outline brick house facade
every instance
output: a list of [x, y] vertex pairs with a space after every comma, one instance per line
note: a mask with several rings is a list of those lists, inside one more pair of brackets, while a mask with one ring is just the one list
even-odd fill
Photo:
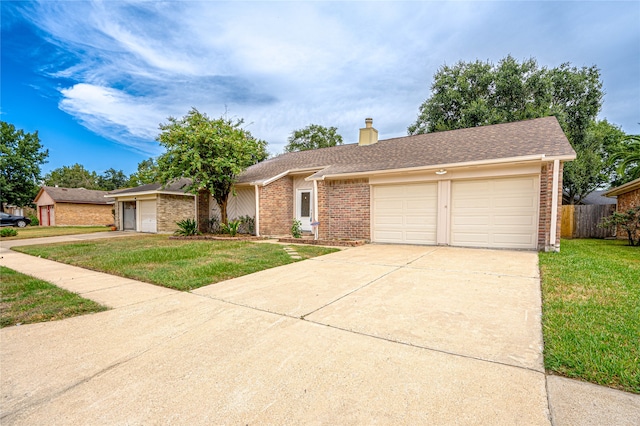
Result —
[[39, 191], [34, 201], [40, 226], [106, 226], [114, 223], [114, 199], [107, 197], [107, 191], [87, 190], [83, 188], [72, 188], [50, 187], [44, 186]]
[[[558, 250], [560, 242], [563, 163], [576, 157], [554, 116], [526, 121], [405, 137], [379, 141], [370, 121], [361, 131], [360, 143], [300, 152], [287, 153], [250, 167], [239, 178], [238, 187], [257, 188], [256, 211], [257, 232], [261, 235], [286, 235], [290, 233], [292, 219], [301, 215], [299, 206], [309, 199], [299, 199], [301, 192], [311, 193], [313, 215], [304, 219], [317, 222], [317, 239], [362, 239], [371, 241], [426, 244], [465, 245], [483, 247]], [[474, 203], [473, 190], [467, 190], [467, 200], [459, 198], [465, 183], [475, 183], [483, 191]], [[466, 240], [454, 234], [454, 225], [457, 233], [466, 226]], [[384, 223], [389, 224], [383, 239], [380, 229]], [[411, 194], [403, 198], [394, 196], [395, 187], [399, 194]], [[468, 216], [473, 209], [480, 211], [476, 216]], [[376, 199], [377, 190], [381, 195], [387, 199]], [[468, 207], [467, 216], [460, 212]], [[301, 191], [301, 181], [307, 182]], [[472, 223], [478, 223], [477, 233]]]

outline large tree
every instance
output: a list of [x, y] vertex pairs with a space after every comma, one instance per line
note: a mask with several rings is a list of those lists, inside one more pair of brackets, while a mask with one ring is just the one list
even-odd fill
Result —
[[98, 176], [97, 183], [98, 188], [105, 191], [111, 191], [122, 188], [126, 187], [129, 181], [129, 180], [122, 170], [117, 170], [113, 168], [108, 168], [102, 175]]
[[[568, 165], [564, 177], [565, 190], [580, 188], [577, 198], [584, 197], [594, 181], [599, 181], [600, 169], [592, 169], [597, 164], [602, 164], [602, 158], [592, 154], [594, 140], [589, 134], [600, 109], [603, 95], [599, 69], [595, 66], [578, 68], [566, 63], [551, 69], [539, 66], [534, 58], [520, 62], [508, 55], [496, 65], [487, 61], [461, 62], [454, 65], [441, 67], [434, 76], [431, 96], [420, 106], [417, 121], [408, 128], [409, 135], [515, 121], [552, 115], [556, 116], [578, 156], [575, 166]], [[576, 177], [580, 177], [580, 182], [573, 182]]]
[[153, 183], [157, 182], [157, 177], [158, 171], [156, 162], [154, 158], [150, 158], [142, 161], [138, 164], [137, 171], [130, 175], [128, 183], [128, 186], [134, 187], [136, 186]]
[[101, 189], [99, 185], [99, 177], [96, 172], [87, 170], [83, 165], [77, 163], [70, 166], [63, 166], [52, 171], [45, 175], [44, 180], [45, 185], [50, 186], [56, 186], [70, 188], [82, 188], [94, 190]]
[[225, 117], [213, 119], [193, 108], [182, 118], [169, 117], [168, 122], [160, 125], [161, 132], [157, 139], [167, 151], [158, 158], [158, 176], [161, 183], [166, 184], [178, 178], [189, 178], [193, 181], [187, 190], [195, 195], [201, 190], [207, 190], [213, 197], [221, 210], [221, 221], [227, 225], [227, 200], [238, 175], [247, 167], [267, 158], [266, 142], [255, 138], [242, 127], [243, 120], [234, 121]]
[[302, 129], [296, 130], [289, 136], [288, 143], [285, 147], [286, 152], [302, 151], [335, 146], [343, 144], [342, 136], [337, 133], [337, 127], [331, 127], [328, 128], [320, 125], [311, 124]]
[[44, 149], [40, 142], [37, 131], [33, 133], [26, 133], [22, 130], [16, 130], [15, 126], [1, 120], [0, 165], [0, 210], [3, 210], [5, 203], [22, 207], [31, 203], [38, 191], [38, 184], [41, 177], [41, 166], [45, 163], [48, 156], [48, 150]]

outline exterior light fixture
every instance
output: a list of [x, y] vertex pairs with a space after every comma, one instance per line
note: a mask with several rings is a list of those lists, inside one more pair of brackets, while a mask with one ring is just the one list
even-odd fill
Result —
[[443, 175], [447, 173], [447, 170], [443, 169], [441, 169], [435, 172], [438, 175]]

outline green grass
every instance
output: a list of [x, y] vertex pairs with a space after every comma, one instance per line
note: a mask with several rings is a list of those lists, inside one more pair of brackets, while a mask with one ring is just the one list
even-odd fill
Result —
[[544, 356], [546, 369], [558, 374], [640, 394], [640, 248], [627, 246], [625, 241], [603, 240], [562, 240], [560, 253], [539, 253], [542, 282], [543, 306], [543, 330], [545, 343]]
[[103, 226], [71, 226], [51, 227], [29, 226], [24, 228], [15, 228], [19, 234], [14, 237], [3, 237], [2, 241], [47, 237], [80, 234], [111, 231], [109, 227]]
[[[234, 241], [192, 240], [173, 240], [161, 235], [149, 235], [90, 241], [78, 243], [64, 243], [23, 247], [16, 247], [15, 250], [53, 260], [180, 290], [186, 291], [214, 283], [297, 261], [285, 252], [282, 245], [275, 244]], [[296, 251], [305, 259], [337, 251], [336, 249], [312, 246], [296, 246]]]
[[5, 267], [0, 267], [0, 328], [15, 325], [49, 321], [103, 311], [108, 308], [48, 283], [22, 274]]

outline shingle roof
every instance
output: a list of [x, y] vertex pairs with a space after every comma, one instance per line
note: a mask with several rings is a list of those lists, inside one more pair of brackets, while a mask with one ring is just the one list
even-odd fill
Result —
[[185, 194], [185, 188], [191, 184], [191, 179], [183, 178], [184, 179], [179, 179], [171, 183], [164, 187], [159, 183], [146, 184], [137, 187], [118, 190], [109, 192], [109, 195], [117, 196], [125, 194], [129, 195], [136, 193], [142, 193], [159, 191], [165, 193]]
[[327, 148], [283, 154], [250, 167], [239, 176], [238, 183], [262, 183], [289, 170], [316, 168], [320, 170], [313, 176], [316, 178], [347, 173], [365, 172], [456, 164], [474, 161], [503, 159], [534, 155], [557, 156], [575, 156], [575, 152], [568, 141], [555, 117], [546, 117], [538, 119], [403, 137], [381, 140], [377, 144], [362, 146], [350, 144]]
[[114, 202], [114, 198], [105, 198], [108, 193], [107, 191], [95, 190], [90, 190], [82, 188], [69, 188], [42, 186], [41, 191], [45, 192], [56, 202], [62, 202], [84, 204], [109, 204]]

